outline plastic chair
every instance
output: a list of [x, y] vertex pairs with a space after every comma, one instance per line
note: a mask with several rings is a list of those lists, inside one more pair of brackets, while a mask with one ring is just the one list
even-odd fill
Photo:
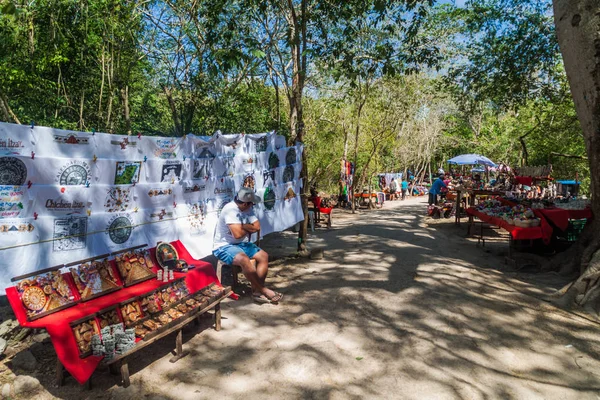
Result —
[[319, 197], [315, 197], [313, 201], [315, 205], [315, 207], [317, 211], [317, 221], [321, 220], [320, 219], [321, 214], [327, 215], [327, 228], [330, 229], [332, 224], [332, 214], [333, 208], [331, 208], [321, 207], [321, 205], [322, 199]]

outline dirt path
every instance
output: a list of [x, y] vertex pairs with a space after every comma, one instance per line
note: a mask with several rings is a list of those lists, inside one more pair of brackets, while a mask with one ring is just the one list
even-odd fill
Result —
[[[93, 392], [83, 392], [70, 380], [66, 388], [53, 388], [45, 373], [37, 375], [44, 387], [38, 398], [65, 397], [69, 398], [236, 399], [551, 399], [597, 399], [600, 395], [599, 325], [578, 316], [562, 312], [537, 299], [563, 283], [557, 276], [514, 273], [503, 266], [499, 243], [491, 243], [485, 251], [464, 238], [464, 228], [454, 228], [452, 224], [427, 224], [423, 215], [424, 199], [387, 203], [383, 210], [366, 211], [354, 216], [343, 212], [334, 217], [334, 230], [320, 229], [310, 236], [310, 246], [325, 248], [323, 260], [281, 260], [274, 262], [272, 284], [285, 293], [284, 302], [278, 306], [253, 304], [248, 297], [223, 303], [223, 331], [204, 330], [201, 334], [193, 327], [184, 334], [184, 346], [191, 354], [174, 364], [168, 362], [173, 339], [160, 342], [130, 361], [132, 384], [127, 390], [114, 385], [114, 379], [106, 372], [96, 372]], [[296, 242], [293, 232], [268, 237], [263, 247], [277, 257], [292, 253]]]

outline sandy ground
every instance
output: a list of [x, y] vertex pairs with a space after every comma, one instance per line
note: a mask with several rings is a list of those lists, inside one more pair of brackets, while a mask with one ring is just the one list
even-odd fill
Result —
[[[62, 388], [53, 387], [54, 354], [50, 344], [39, 344], [33, 353], [41, 361], [39, 371], [30, 374], [42, 382], [39, 392], [26, 398], [44, 398], [263, 399], [600, 399], [600, 336], [597, 322], [562, 311], [539, 299], [564, 284], [564, 279], [556, 275], [515, 271], [504, 265], [505, 242], [500, 239], [489, 241], [484, 249], [465, 237], [466, 226], [455, 227], [451, 220], [432, 221], [424, 216], [424, 198], [387, 202], [382, 210], [362, 211], [354, 215], [344, 211], [334, 214], [334, 229], [317, 228], [310, 236], [310, 248], [324, 248], [323, 260], [282, 258], [295, 252], [296, 234], [289, 232], [268, 236], [262, 246], [274, 256], [271, 284], [286, 295], [280, 306], [254, 304], [248, 296], [223, 302], [223, 330], [215, 332], [207, 319], [201, 328], [190, 326], [184, 333], [184, 349], [191, 353], [173, 365], [169, 361], [175, 338], [171, 336], [142, 351], [129, 362], [132, 384], [127, 390], [117, 385], [117, 378], [102, 370], [95, 372], [92, 391], [82, 390], [70, 377]], [[2, 376], [4, 381], [14, 376], [9, 364]]]

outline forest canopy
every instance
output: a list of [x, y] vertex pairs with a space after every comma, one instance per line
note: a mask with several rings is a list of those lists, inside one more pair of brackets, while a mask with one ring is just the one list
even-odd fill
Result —
[[587, 186], [589, 175], [586, 159], [562, 157], [555, 154], [585, 156], [585, 146], [556, 40], [551, 1], [486, 0], [468, 1], [463, 4], [423, 1], [290, 1], [291, 9], [276, 2], [214, 0], [199, 2], [187, 1], [45, 0], [30, 2], [3, 0], [0, 4], [0, 120], [88, 131], [180, 136], [187, 133], [210, 135], [216, 131], [253, 133], [276, 130], [292, 140], [301, 139], [307, 146], [308, 181], [326, 191], [335, 192], [342, 157], [357, 162], [357, 176], [364, 183], [379, 172], [394, 172], [429, 167], [436, 169], [455, 154], [476, 152], [514, 166], [553, 164], [555, 177], [573, 179], [576, 172]]

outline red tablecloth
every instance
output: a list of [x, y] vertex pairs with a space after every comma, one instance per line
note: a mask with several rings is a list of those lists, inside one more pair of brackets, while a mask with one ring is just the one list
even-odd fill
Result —
[[563, 231], [567, 230], [569, 222], [569, 219], [587, 219], [592, 218], [593, 214], [591, 209], [577, 210], [568, 210], [557, 208], [550, 209], [541, 209], [535, 210], [536, 215], [540, 215], [550, 221], [558, 228]]
[[514, 179], [515, 183], [518, 184], [522, 184], [528, 186], [532, 186], [533, 182], [533, 178], [532, 177], [520, 176], [515, 176]]
[[[525, 240], [542, 239], [546, 242], [549, 243], [552, 233], [552, 228], [548, 225], [546, 221], [542, 219], [541, 226], [524, 228], [511, 225], [502, 219], [482, 213], [473, 208], [470, 208], [466, 210], [469, 215], [476, 216], [482, 221], [496, 225], [504, 229], [509, 232], [514, 240]], [[550, 229], [549, 234], [548, 229]]]
[[[45, 328], [49, 334], [59, 359], [69, 373], [81, 384], [85, 383], [90, 377], [103, 357], [89, 356], [81, 360], [74, 335], [70, 326], [72, 322], [129, 299], [152, 291], [168, 283], [159, 282], [155, 278], [150, 280], [131, 286], [89, 301], [80, 303], [66, 309], [33, 321], [27, 321], [26, 313], [15, 287], [6, 288], [6, 295], [21, 326], [31, 328]], [[179, 258], [196, 267], [187, 273], [175, 273], [175, 279], [185, 277], [185, 282], [189, 292], [193, 293], [213, 283], [219, 283], [212, 264], [193, 259], [187, 250], [180, 241], [172, 242], [178, 253]], [[154, 249], [150, 249], [155, 262]]]

